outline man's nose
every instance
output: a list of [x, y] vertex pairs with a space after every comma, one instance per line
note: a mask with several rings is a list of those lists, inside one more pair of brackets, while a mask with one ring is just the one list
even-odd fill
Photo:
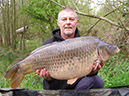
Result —
[[70, 20], [68, 18], [66, 22], [68, 24], [70, 24]]

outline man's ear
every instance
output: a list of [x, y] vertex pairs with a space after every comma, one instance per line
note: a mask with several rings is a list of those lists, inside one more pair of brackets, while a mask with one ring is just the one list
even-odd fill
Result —
[[59, 27], [59, 23], [57, 19], [57, 23]]
[[77, 27], [78, 25], [79, 19], [78, 21], [77, 19]]

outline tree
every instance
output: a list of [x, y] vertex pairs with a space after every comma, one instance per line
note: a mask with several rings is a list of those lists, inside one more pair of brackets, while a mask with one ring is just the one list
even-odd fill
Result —
[[[27, 0], [27, 3], [25, 8], [23, 8], [23, 12], [32, 18], [31, 20], [35, 21], [33, 22], [38, 22], [42, 25], [41, 28], [41, 29], [43, 33], [41, 34], [45, 35], [50, 34], [51, 31], [49, 30], [52, 30], [56, 28], [58, 26], [54, 24], [56, 24], [57, 17], [58, 11], [59, 13], [59, 8], [54, 4], [48, 0]], [[49, 32], [46, 32], [47, 31]]]

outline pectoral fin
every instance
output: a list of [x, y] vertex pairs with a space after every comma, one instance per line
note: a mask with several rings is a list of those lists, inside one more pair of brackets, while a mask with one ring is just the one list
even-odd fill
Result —
[[73, 85], [71, 84], [75, 83], [78, 78], [73, 78], [75, 79], [69, 79], [67, 82], [67, 84]]

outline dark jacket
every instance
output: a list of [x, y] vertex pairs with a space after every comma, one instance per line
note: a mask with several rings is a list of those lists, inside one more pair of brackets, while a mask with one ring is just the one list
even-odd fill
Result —
[[[81, 79], [80, 77], [75, 83], [71, 85], [67, 84], [67, 80], [57, 80], [55, 79], [50, 81], [44, 80], [43, 81], [43, 88], [46, 90], [51, 90], [66, 89], [74, 89], [77, 84]], [[56, 42], [64, 41], [64, 40], [60, 35], [60, 29], [55, 29], [57, 30], [53, 30], [52, 33], [53, 37], [45, 41], [42, 45], [43, 45], [57, 41]], [[75, 37], [80, 37], [80, 35], [77, 28], [76, 27], [75, 36], [73, 37], [77, 38]]]
[[[56, 42], [64, 41], [64, 40], [60, 35], [60, 29], [55, 29], [57, 30], [53, 30], [52, 33], [53, 37], [49, 39], [46, 40], [42, 45], [43, 45], [57, 41]], [[78, 31], [78, 29], [76, 29], [75, 34], [74, 38], [75, 37], [80, 37], [80, 35]]]

